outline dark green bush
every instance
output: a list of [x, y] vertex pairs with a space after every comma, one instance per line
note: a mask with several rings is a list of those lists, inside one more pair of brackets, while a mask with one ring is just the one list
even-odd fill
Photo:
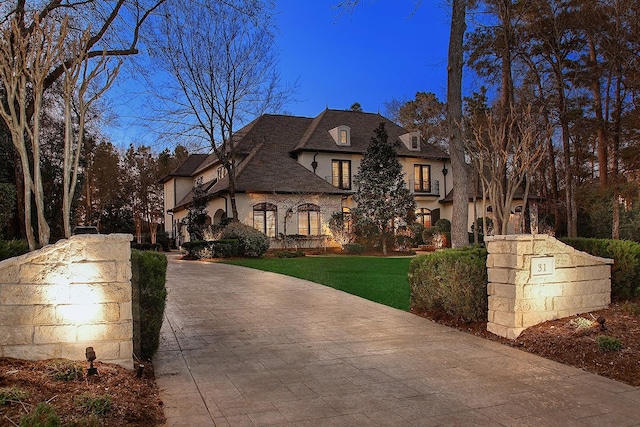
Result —
[[620, 351], [622, 348], [622, 342], [618, 338], [602, 335], [596, 337], [596, 341], [598, 345], [598, 347], [603, 353]]
[[225, 240], [233, 239], [239, 242], [240, 255], [248, 257], [260, 257], [264, 255], [268, 249], [270, 244], [269, 239], [265, 234], [248, 225], [235, 221], [226, 226], [222, 234], [222, 239]]
[[57, 427], [62, 425], [60, 418], [56, 413], [54, 407], [50, 404], [45, 402], [41, 402], [28, 414], [22, 416], [19, 422], [19, 427]]
[[209, 241], [209, 247], [212, 251], [214, 257], [224, 258], [235, 257], [240, 255], [240, 244], [238, 239], [225, 239], [223, 240]]
[[181, 248], [186, 251], [186, 257], [192, 259], [200, 259], [202, 256], [202, 251], [209, 248], [209, 242], [202, 240], [196, 240], [182, 243]]
[[156, 238], [157, 243], [160, 244], [161, 247], [163, 251], [168, 252], [171, 250], [173, 243], [172, 239], [170, 239], [169, 234], [165, 231], [161, 231], [157, 233]]
[[481, 321], [487, 319], [488, 300], [487, 295], [487, 272], [486, 267], [487, 251], [483, 248], [476, 246], [457, 249], [450, 249], [416, 257], [411, 262], [409, 272], [409, 279], [411, 291], [411, 308], [420, 311], [429, 311], [441, 309], [449, 315], [461, 318], [466, 321]]
[[344, 250], [346, 250], [348, 254], [357, 255], [364, 253], [366, 247], [364, 244], [358, 243], [349, 243], [344, 245]]
[[304, 257], [305, 253], [301, 251], [279, 251], [274, 254], [275, 257], [280, 258], [291, 258]]
[[451, 232], [451, 223], [448, 219], [442, 218], [436, 221], [434, 225], [436, 228], [442, 232]]
[[413, 247], [417, 247], [424, 244], [423, 237], [423, 233], [425, 226], [420, 223], [415, 223], [409, 226], [409, 227], [413, 241]]
[[614, 263], [612, 267], [611, 282], [612, 299], [621, 300], [632, 298], [638, 295], [640, 291], [640, 244], [632, 241], [624, 240], [601, 239], [585, 238], [565, 238], [560, 240], [578, 250], [583, 251], [595, 256], [614, 259]]
[[29, 248], [27, 240], [7, 240], [9, 241], [0, 240], [0, 261], [6, 259], [18, 256], [29, 252]]
[[164, 314], [167, 292], [165, 285], [166, 281], [167, 259], [165, 255], [157, 252], [133, 250], [131, 256], [134, 322], [134, 348], [140, 352], [139, 356], [144, 359], [150, 359], [157, 350], [159, 345], [159, 338]]

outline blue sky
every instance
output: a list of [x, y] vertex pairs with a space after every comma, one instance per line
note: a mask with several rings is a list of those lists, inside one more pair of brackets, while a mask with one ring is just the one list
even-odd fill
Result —
[[[449, 32], [449, 7], [445, 0], [423, 1], [416, 10], [416, 0], [360, 0], [360, 4], [351, 12], [342, 12], [334, 7], [340, 0], [276, 0], [276, 16], [278, 31], [277, 49], [279, 56], [279, 68], [283, 83], [297, 83], [297, 91], [293, 96], [294, 100], [284, 107], [284, 113], [314, 118], [327, 107], [334, 109], [347, 109], [355, 102], [360, 102], [364, 111], [385, 113], [385, 102], [393, 99], [413, 99], [417, 91], [434, 92], [442, 102], [446, 100], [446, 66]], [[126, 147], [131, 143], [151, 145], [161, 150], [155, 143], [157, 139], [153, 133], [137, 125], [144, 116], [145, 105], [142, 97], [123, 74], [109, 94], [109, 99], [121, 117], [106, 128], [105, 132], [117, 146]]]
[[344, 109], [359, 101], [364, 111], [384, 113], [384, 102], [393, 98], [412, 99], [417, 91], [435, 92], [443, 102], [446, 97], [446, 66], [449, 32], [449, 9], [444, 1], [424, 1], [417, 10], [413, 0], [362, 0], [352, 13], [340, 13], [334, 6], [338, 0], [277, 0], [279, 30], [280, 69], [284, 81], [299, 81], [297, 101], [287, 106], [286, 110], [294, 115], [315, 116], [325, 108]]

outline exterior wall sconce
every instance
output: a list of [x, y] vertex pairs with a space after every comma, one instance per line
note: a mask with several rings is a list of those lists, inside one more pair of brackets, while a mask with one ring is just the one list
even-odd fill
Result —
[[97, 370], [98, 369], [93, 366], [93, 361], [96, 360], [96, 354], [93, 348], [94, 347], [87, 347], [85, 352], [86, 358], [90, 363], [90, 366], [87, 373], [88, 376], [96, 375], [98, 374]]
[[314, 174], [316, 173], [317, 165], [318, 167], [318, 162], [316, 161], [316, 157], [319, 153], [316, 152], [314, 155], [313, 160], [311, 163], [311, 165], [313, 169]]

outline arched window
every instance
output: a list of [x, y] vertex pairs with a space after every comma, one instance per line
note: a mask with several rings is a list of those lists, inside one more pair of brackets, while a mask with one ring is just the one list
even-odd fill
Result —
[[416, 221], [426, 227], [428, 227], [432, 226], [432, 214], [430, 209], [424, 208], [418, 208], [416, 211]]
[[261, 231], [270, 237], [275, 237], [277, 233], [277, 206], [271, 203], [260, 203], [253, 206], [253, 225], [257, 230]]
[[299, 205], [297, 209], [298, 213], [298, 234], [303, 235], [320, 235], [320, 207], [317, 205], [308, 203]]

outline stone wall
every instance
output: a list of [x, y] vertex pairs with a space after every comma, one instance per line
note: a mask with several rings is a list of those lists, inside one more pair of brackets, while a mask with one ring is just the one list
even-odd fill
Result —
[[611, 266], [613, 260], [593, 256], [577, 250], [547, 235], [501, 235], [485, 237], [488, 254], [487, 262], [488, 274], [488, 301], [489, 305], [487, 329], [491, 332], [513, 340], [526, 328], [546, 321], [605, 308], [611, 303]]
[[92, 345], [99, 361], [119, 364], [129, 369], [133, 368], [132, 349], [132, 304], [130, 250], [131, 235], [115, 234], [111, 235], [78, 235], [21, 256], [0, 262], [0, 356], [34, 360], [61, 358], [85, 360], [85, 348]]

